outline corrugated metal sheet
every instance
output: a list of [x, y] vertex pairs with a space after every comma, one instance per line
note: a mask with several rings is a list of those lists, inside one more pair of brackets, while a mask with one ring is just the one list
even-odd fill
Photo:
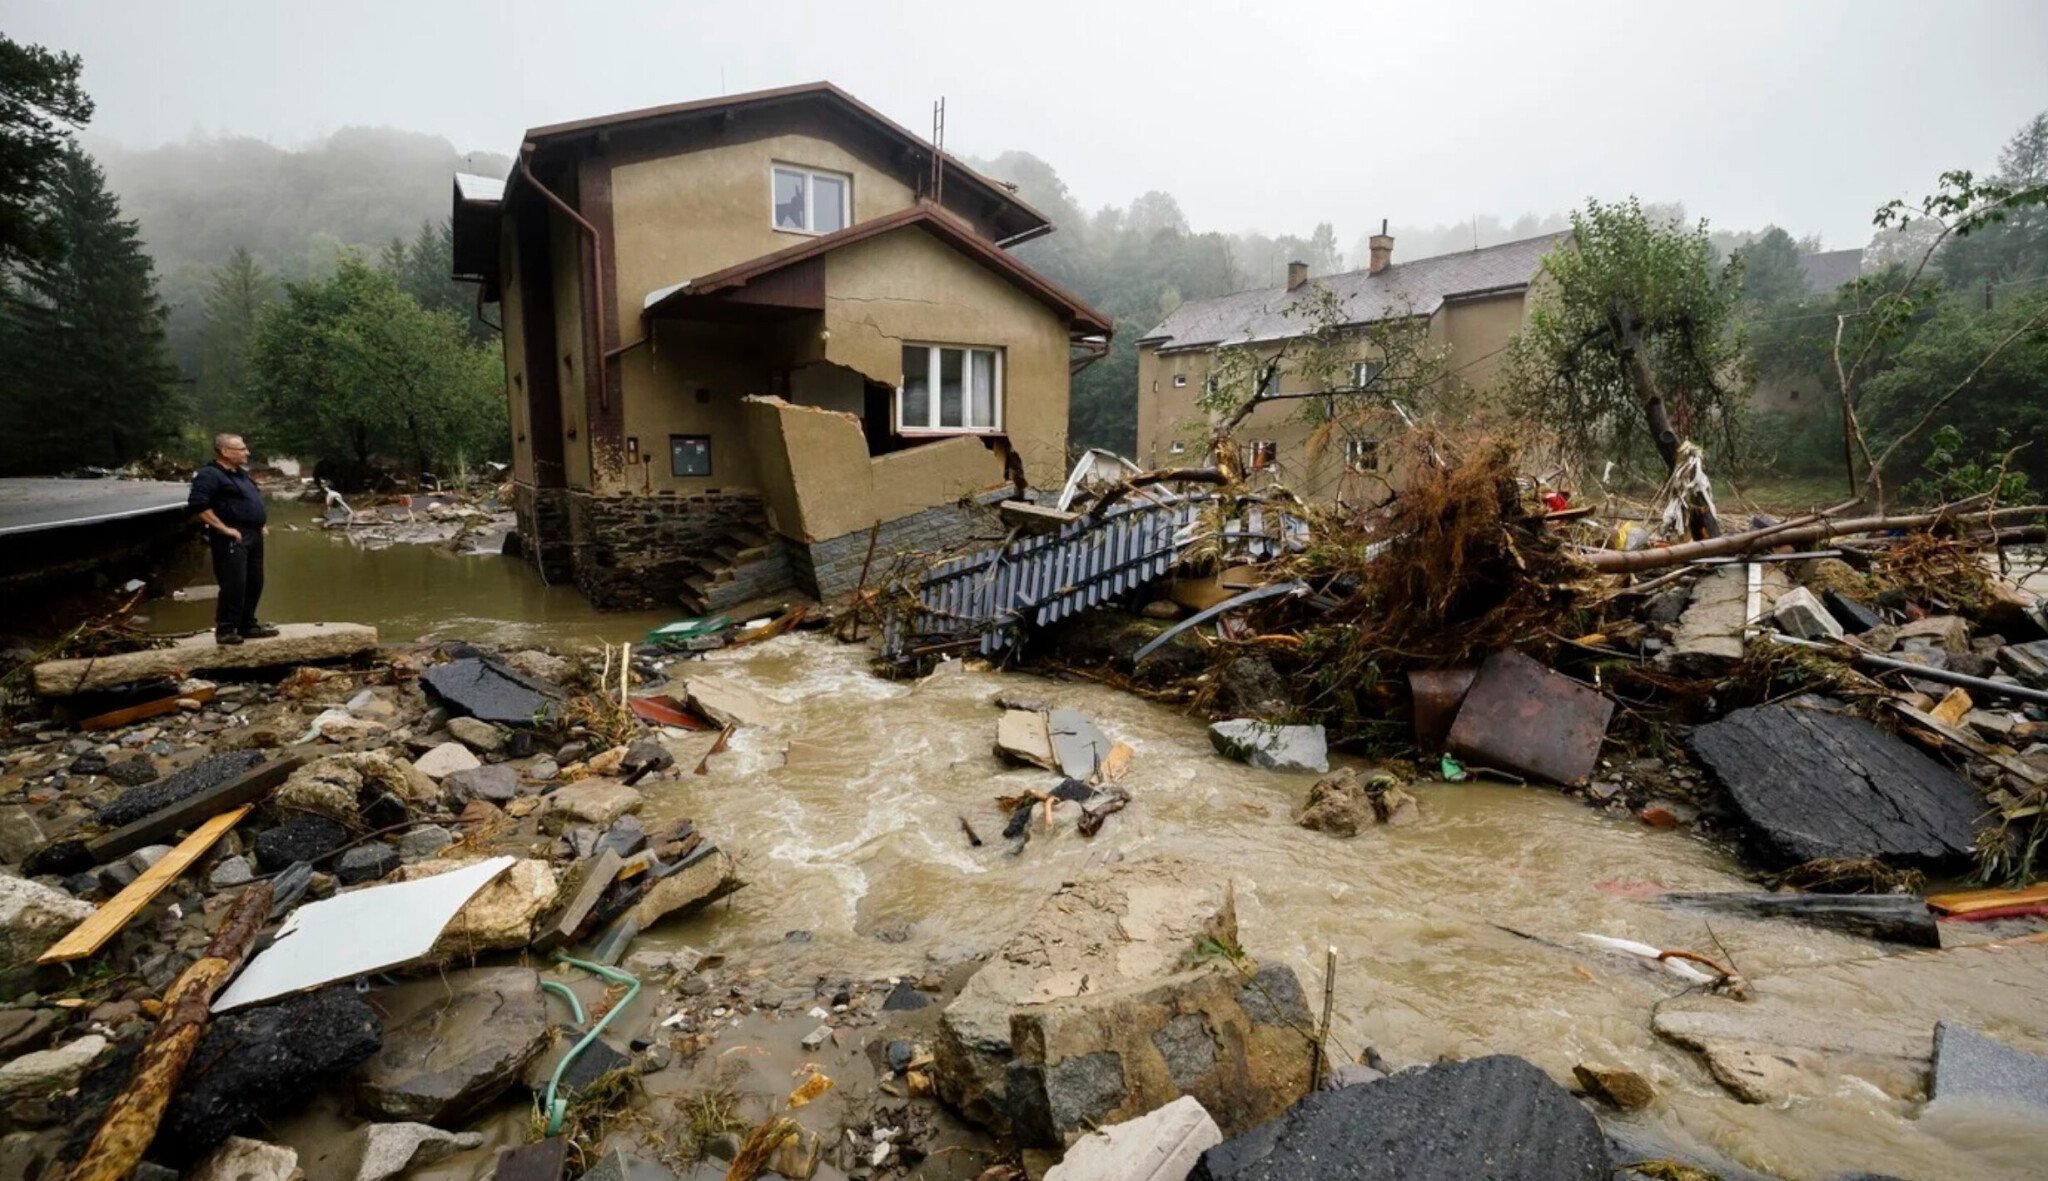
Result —
[[[986, 656], [1013, 646], [1026, 627], [1043, 626], [1114, 600], [1166, 574], [1200, 532], [1200, 513], [1210, 498], [1194, 497], [1157, 502], [1133, 501], [1118, 505], [1100, 519], [1084, 516], [1049, 534], [1022, 538], [1003, 546], [940, 562], [925, 572], [915, 594], [920, 609], [889, 619], [884, 632], [884, 655], [897, 659], [940, 645], [962, 649], [970, 644]], [[1239, 557], [1264, 560], [1306, 544], [1307, 525], [1294, 517], [1255, 506], [1222, 528], [1227, 551]]]

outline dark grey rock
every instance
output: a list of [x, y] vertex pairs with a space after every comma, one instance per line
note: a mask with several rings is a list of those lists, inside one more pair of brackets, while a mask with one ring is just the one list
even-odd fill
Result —
[[1239, 1003], [1253, 1020], [1262, 1024], [1287, 1026], [1297, 1028], [1309, 1027], [1312, 1020], [1306, 997], [1295, 973], [1286, 965], [1274, 963], [1262, 966], [1239, 990]]
[[301, 813], [258, 835], [253, 842], [253, 851], [258, 865], [267, 872], [274, 872], [300, 861], [311, 862], [331, 853], [349, 840], [348, 830], [339, 822], [327, 817], [310, 813]]
[[487, 657], [466, 657], [428, 668], [419, 678], [424, 688], [453, 712], [509, 726], [530, 726], [559, 714], [561, 690], [555, 686], [526, 677], [500, 661]]
[[1324, 727], [1317, 725], [1277, 725], [1249, 718], [1240, 718], [1213, 723], [1209, 729], [1212, 746], [1226, 756], [1263, 769], [1325, 773], [1329, 770]]
[[107, 827], [120, 827], [217, 785], [265, 761], [268, 755], [259, 749], [211, 755], [179, 771], [126, 791], [95, 813], [94, 819]]
[[433, 857], [455, 841], [454, 834], [442, 826], [430, 824], [412, 828], [400, 835], [398, 842], [398, 851], [402, 860], [409, 862]]
[[651, 738], [641, 738], [630, 744], [622, 759], [621, 767], [626, 773], [662, 771], [674, 765], [674, 757], [661, 743]]
[[448, 1125], [473, 1114], [518, 1080], [524, 1067], [544, 1046], [549, 1032], [538, 974], [530, 968], [511, 967], [454, 972], [439, 980], [411, 982], [380, 993], [379, 1000], [393, 1016], [392, 1030], [382, 1049], [358, 1071], [357, 1095], [363, 1104], [380, 1117]]
[[96, 751], [89, 750], [76, 757], [69, 767], [70, 774], [84, 776], [104, 774], [108, 771], [109, 763], [106, 756]]
[[1104, 1051], [1069, 1057], [1045, 1068], [1014, 1062], [1006, 1068], [1007, 1082], [1004, 1094], [1010, 1109], [1010, 1121], [1023, 1143], [1060, 1144], [1060, 1130], [1098, 1126], [1126, 1095], [1121, 1058], [1116, 1052]]
[[896, 985], [885, 998], [882, 1007], [886, 1011], [912, 1011], [924, 1008], [930, 1003], [930, 999], [909, 980], [903, 980]]
[[1694, 731], [1691, 747], [1719, 777], [1744, 828], [1744, 849], [1767, 867], [1780, 868], [1820, 858], [1880, 858], [1893, 864], [1930, 870], [1959, 866], [1969, 860], [1984, 799], [1973, 785], [1895, 737], [1859, 718], [1781, 704], [1740, 710]]
[[629, 814], [617, 819], [596, 843], [595, 853], [600, 854], [609, 848], [623, 858], [628, 858], [646, 847], [648, 839], [643, 823], [638, 816]]
[[1882, 617], [1870, 608], [1833, 590], [1827, 590], [1822, 596], [1824, 605], [1846, 632], [1853, 634], [1861, 634], [1883, 625]]
[[1184, 1091], [1191, 1088], [1214, 1068], [1217, 1058], [1215, 1037], [1201, 1013], [1187, 1013], [1175, 1017], [1153, 1035], [1152, 1041], [1163, 1057], [1175, 1086]]
[[[590, 1086], [608, 1074], [632, 1068], [632, 1059], [600, 1038], [590, 1043], [562, 1074], [559, 1089], [572, 1095]], [[572, 1032], [569, 1039], [571, 1044], [580, 1039], [582, 1034]]]
[[1190, 1181], [1561, 1181], [1606, 1181], [1613, 1167], [1608, 1144], [1590, 1113], [1538, 1068], [1520, 1058], [1500, 1055], [1402, 1072], [1381, 1081], [1317, 1092], [1298, 1102], [1279, 1119], [1205, 1151]]
[[152, 782], [158, 778], [157, 769], [152, 759], [146, 754], [137, 754], [131, 757], [109, 765], [103, 773], [116, 782], [129, 787], [138, 787]]
[[380, 841], [357, 846], [343, 853], [336, 862], [335, 873], [343, 884], [350, 885], [380, 879], [396, 870], [402, 862], [398, 849]]
[[454, 803], [460, 804], [475, 798], [501, 804], [516, 798], [521, 793], [520, 775], [510, 764], [498, 763], [484, 765], [454, 772], [444, 777], [443, 786]]
[[1219, 711], [1251, 717], [1274, 718], [1286, 716], [1293, 708], [1293, 698], [1286, 683], [1269, 660], [1260, 656], [1240, 656], [1226, 663], [1219, 674], [1217, 704]]
[[197, 1159], [255, 1118], [282, 1113], [310, 1099], [322, 1086], [376, 1052], [384, 1035], [378, 1014], [349, 986], [335, 986], [268, 1004], [234, 1011], [216, 1018], [203, 1037], [164, 1116], [149, 1156], [166, 1163], [185, 1164]]
[[1967, 1101], [2008, 1106], [2048, 1108], [2048, 1057], [2008, 1046], [1961, 1025], [1945, 1021], [1937, 1023], [1934, 1036], [1932, 1100], [1944, 1104]]
[[313, 872], [310, 863], [302, 861], [291, 864], [277, 874], [273, 881], [273, 903], [268, 917], [274, 922], [294, 908], [310, 889]]

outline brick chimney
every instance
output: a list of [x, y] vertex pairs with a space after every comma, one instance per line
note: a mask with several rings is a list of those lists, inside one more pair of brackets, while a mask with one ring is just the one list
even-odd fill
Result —
[[1387, 221], [1383, 219], [1381, 232], [1370, 237], [1368, 242], [1370, 255], [1368, 269], [1368, 274], [1378, 274], [1390, 265], [1394, 239], [1387, 234]]
[[1293, 261], [1288, 264], [1286, 287], [1291, 292], [1304, 286], [1308, 280], [1308, 264], [1300, 261]]

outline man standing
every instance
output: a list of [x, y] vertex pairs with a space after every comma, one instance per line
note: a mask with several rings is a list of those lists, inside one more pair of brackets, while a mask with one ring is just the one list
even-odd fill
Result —
[[256, 608], [264, 585], [264, 540], [268, 532], [263, 494], [245, 469], [250, 453], [242, 437], [224, 432], [214, 437], [215, 459], [196, 473], [187, 506], [207, 528], [218, 589], [215, 638], [218, 645], [237, 645], [246, 639], [277, 636], [279, 630], [256, 621]]

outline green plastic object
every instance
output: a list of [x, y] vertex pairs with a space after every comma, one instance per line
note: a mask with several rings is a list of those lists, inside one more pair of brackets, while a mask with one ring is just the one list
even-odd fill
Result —
[[732, 623], [727, 615], [693, 618], [676, 621], [651, 630], [645, 637], [645, 642], [650, 644], [679, 643], [691, 638], [714, 634], [730, 627]]
[[564, 999], [571, 1008], [574, 1022], [580, 1026], [585, 1020], [586, 1015], [578, 997], [567, 985], [557, 981], [542, 981], [541, 986], [544, 990], [555, 993]]
[[1440, 771], [1443, 779], [1449, 782], [1462, 782], [1469, 777], [1463, 766], [1449, 755], [1441, 757]]
[[[582, 1052], [596, 1040], [613, 1018], [629, 1006], [641, 988], [641, 982], [630, 974], [610, 967], [572, 958], [557, 951], [555, 959], [616, 983], [623, 983], [629, 986], [627, 993], [565, 1054], [550, 1077], [544, 1099], [544, 1107], [548, 1116], [547, 1133], [551, 1135], [559, 1131], [566, 1117], [568, 1101], [558, 1097], [559, 1082], [567, 1069]], [[571, 999], [581, 1021], [581, 1007]]]

